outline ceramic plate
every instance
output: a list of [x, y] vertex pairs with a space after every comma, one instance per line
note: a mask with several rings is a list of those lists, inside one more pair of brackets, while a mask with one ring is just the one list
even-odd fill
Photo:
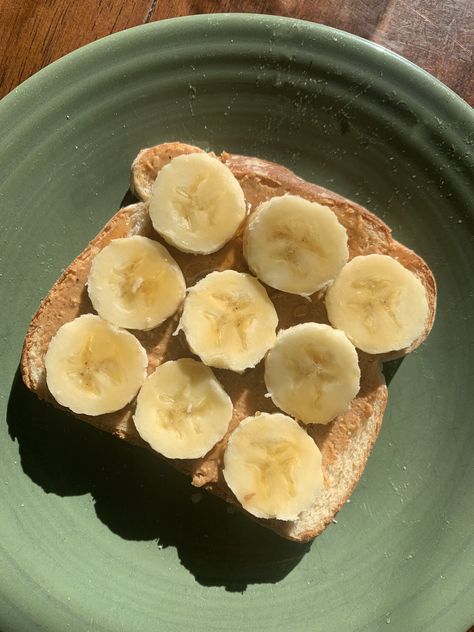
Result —
[[[5, 632], [234, 630], [464, 632], [474, 621], [474, 512], [473, 265], [473, 166], [474, 118], [471, 109], [444, 86], [413, 65], [376, 45], [323, 26], [271, 17], [228, 15], [178, 19], [131, 29], [90, 45], [45, 68], [0, 103], [1, 300], [1, 336], [2, 344], [0, 452], [0, 628]], [[437, 322], [427, 343], [397, 366], [388, 366], [389, 404], [381, 433], [358, 488], [332, 525], [310, 546], [283, 541], [210, 497], [197, 495], [185, 480], [152, 455], [124, 444], [38, 402], [22, 385], [17, 369], [23, 338], [32, 313], [57, 276], [121, 204], [127, 193], [130, 163], [140, 148], [175, 138], [211, 149], [253, 154], [285, 164], [305, 178], [335, 190], [375, 211], [393, 228], [395, 237], [421, 254], [432, 267], [440, 287]]]

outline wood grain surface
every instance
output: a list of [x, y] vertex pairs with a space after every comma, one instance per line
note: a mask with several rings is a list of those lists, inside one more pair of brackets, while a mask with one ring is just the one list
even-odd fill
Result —
[[340, 28], [381, 44], [414, 62], [441, 80], [470, 104], [474, 106], [474, 0], [175, 0], [22, 0], [0, 0], [0, 98], [6, 94], [35, 72], [72, 50], [106, 35], [140, 24], [178, 16], [203, 13], [232, 12], [266, 13], [300, 18]]

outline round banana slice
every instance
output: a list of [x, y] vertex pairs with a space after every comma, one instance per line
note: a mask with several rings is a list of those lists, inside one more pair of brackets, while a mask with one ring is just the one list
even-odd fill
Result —
[[233, 413], [232, 402], [209, 368], [196, 360], [186, 358], [175, 361], [168, 361], [161, 365], [147, 378], [138, 395], [134, 423], [141, 437], [155, 450], [168, 458], [185, 459], [202, 457], [225, 435]]
[[276, 336], [275, 332], [278, 321], [276, 311], [263, 286], [252, 275], [229, 270], [221, 272], [212, 272], [190, 289], [184, 303], [184, 308], [180, 323], [190, 348], [206, 364], [213, 367], [230, 369], [237, 372], [242, 372], [247, 368], [255, 366], [274, 343]]
[[234, 236], [246, 215], [246, 204], [241, 186], [230, 170], [220, 160], [205, 153], [195, 153], [176, 157], [160, 170], [153, 185], [149, 209], [151, 220], [156, 231], [168, 242], [183, 252], [207, 254], [217, 251]]
[[327, 292], [325, 301], [329, 320], [336, 327], [344, 331], [355, 346], [368, 353], [377, 354], [406, 348], [421, 335], [424, 329], [429, 310], [425, 288], [419, 279], [395, 259], [385, 255], [374, 254], [365, 256], [357, 256], [344, 266], [334, 283]]
[[265, 384], [272, 399], [277, 407], [307, 424], [312, 423], [326, 424], [348, 409], [351, 401], [359, 391], [360, 383], [360, 372], [356, 350], [344, 333], [324, 324], [312, 323], [304, 323], [279, 332], [276, 343], [265, 358]]
[[321, 465], [322, 457], [317, 445], [293, 419], [280, 413], [258, 413], [243, 420], [230, 436], [224, 456], [224, 476], [228, 485], [246, 511], [260, 518], [275, 518], [283, 520], [295, 520], [301, 512], [310, 508], [323, 486], [323, 475]]
[[244, 255], [251, 270], [260, 279], [270, 286], [285, 292], [306, 296], [310, 295], [328, 284], [338, 273], [348, 259], [347, 234], [345, 228], [339, 223], [335, 214], [330, 208], [294, 195], [284, 195], [262, 203], [251, 217], [244, 232]]
[[117, 328], [95, 315], [86, 314], [62, 326], [51, 340], [45, 358], [46, 380], [49, 390], [58, 403], [79, 414], [95, 416], [120, 410], [133, 399], [145, 379], [148, 360], [145, 350], [131, 333]]
[[185, 296], [185, 282], [181, 270], [166, 248], [156, 241], [142, 236], [114, 239], [97, 254], [93, 260], [87, 284], [89, 296], [94, 308], [102, 318], [117, 326], [132, 329], [147, 330], [157, 326], [176, 311]]

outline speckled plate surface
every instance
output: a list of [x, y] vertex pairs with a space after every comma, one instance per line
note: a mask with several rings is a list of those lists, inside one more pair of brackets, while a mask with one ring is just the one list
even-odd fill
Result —
[[[89, 45], [38, 73], [0, 103], [1, 315], [0, 532], [0, 629], [5, 632], [232, 630], [463, 632], [474, 623], [474, 461], [473, 316], [474, 310], [473, 171], [474, 115], [468, 106], [428, 74], [386, 50], [341, 32], [299, 21], [267, 17], [230, 15], [179, 19], [136, 28]], [[439, 283], [439, 314], [428, 343], [397, 366], [389, 365], [389, 404], [382, 431], [357, 490], [338, 518], [311, 546], [289, 543], [228, 510], [216, 499], [196, 496], [186, 481], [152, 455], [124, 444], [39, 403], [22, 385], [17, 370], [22, 341], [31, 315], [57, 276], [121, 204], [127, 192], [130, 162], [141, 147], [176, 138], [208, 148], [253, 154], [281, 162], [305, 177], [360, 202], [389, 222], [397, 239], [417, 250], [432, 267]]]

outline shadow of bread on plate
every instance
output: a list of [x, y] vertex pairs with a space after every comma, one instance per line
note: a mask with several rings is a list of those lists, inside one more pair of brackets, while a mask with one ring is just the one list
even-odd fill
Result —
[[[393, 239], [385, 223], [362, 207], [332, 192], [303, 180], [284, 167], [258, 158], [235, 155], [224, 152], [219, 158], [230, 169], [241, 185], [250, 213], [262, 202], [287, 193], [294, 194], [330, 207], [347, 231], [350, 258], [375, 253], [389, 255], [396, 258], [420, 279], [426, 291], [429, 311], [423, 332], [407, 349], [382, 355], [372, 355], [358, 351], [361, 374], [360, 391], [345, 414], [340, 415], [327, 425], [311, 424], [304, 427], [321, 450], [324, 487], [312, 507], [293, 521], [251, 518], [290, 540], [307, 541], [320, 533], [345, 503], [359, 480], [380, 429], [387, 400], [387, 390], [381, 371], [381, 361], [403, 356], [418, 347], [426, 338], [433, 324], [436, 301], [436, 285], [429, 267], [419, 256]], [[60, 327], [80, 315], [93, 311], [86, 287], [92, 260], [112, 239], [140, 235], [162, 241], [151, 225], [148, 210], [151, 188], [159, 170], [179, 155], [202, 152], [199, 148], [173, 141], [142, 150], [132, 164], [131, 189], [140, 201], [120, 210], [63, 273], [42, 302], [28, 329], [22, 355], [21, 366], [24, 383], [41, 398], [59, 406], [47, 388], [44, 359], [49, 343]], [[257, 412], [278, 412], [272, 400], [266, 397], [263, 361], [254, 368], [242, 374], [223, 369], [212, 369], [234, 404], [233, 416], [226, 434], [203, 458], [169, 460], [177, 469], [191, 476], [193, 484], [206, 489], [243, 509], [227, 485], [223, 475], [223, 454], [229, 435], [242, 419]], [[242, 228], [230, 242], [212, 255], [196, 255], [185, 253], [165, 244], [183, 273], [188, 288], [210, 272], [231, 269], [244, 272], [249, 270], [242, 252]], [[150, 331], [132, 331], [148, 353], [148, 374], [165, 361], [192, 356], [182, 332], [176, 335], [181, 310]], [[279, 329], [306, 322], [328, 323], [324, 300], [324, 290], [314, 293], [309, 301], [304, 297], [279, 291], [265, 286], [278, 314]], [[149, 447], [138, 434], [133, 422], [134, 400], [120, 411], [96, 416], [74, 415], [94, 426], [138, 446]]]

